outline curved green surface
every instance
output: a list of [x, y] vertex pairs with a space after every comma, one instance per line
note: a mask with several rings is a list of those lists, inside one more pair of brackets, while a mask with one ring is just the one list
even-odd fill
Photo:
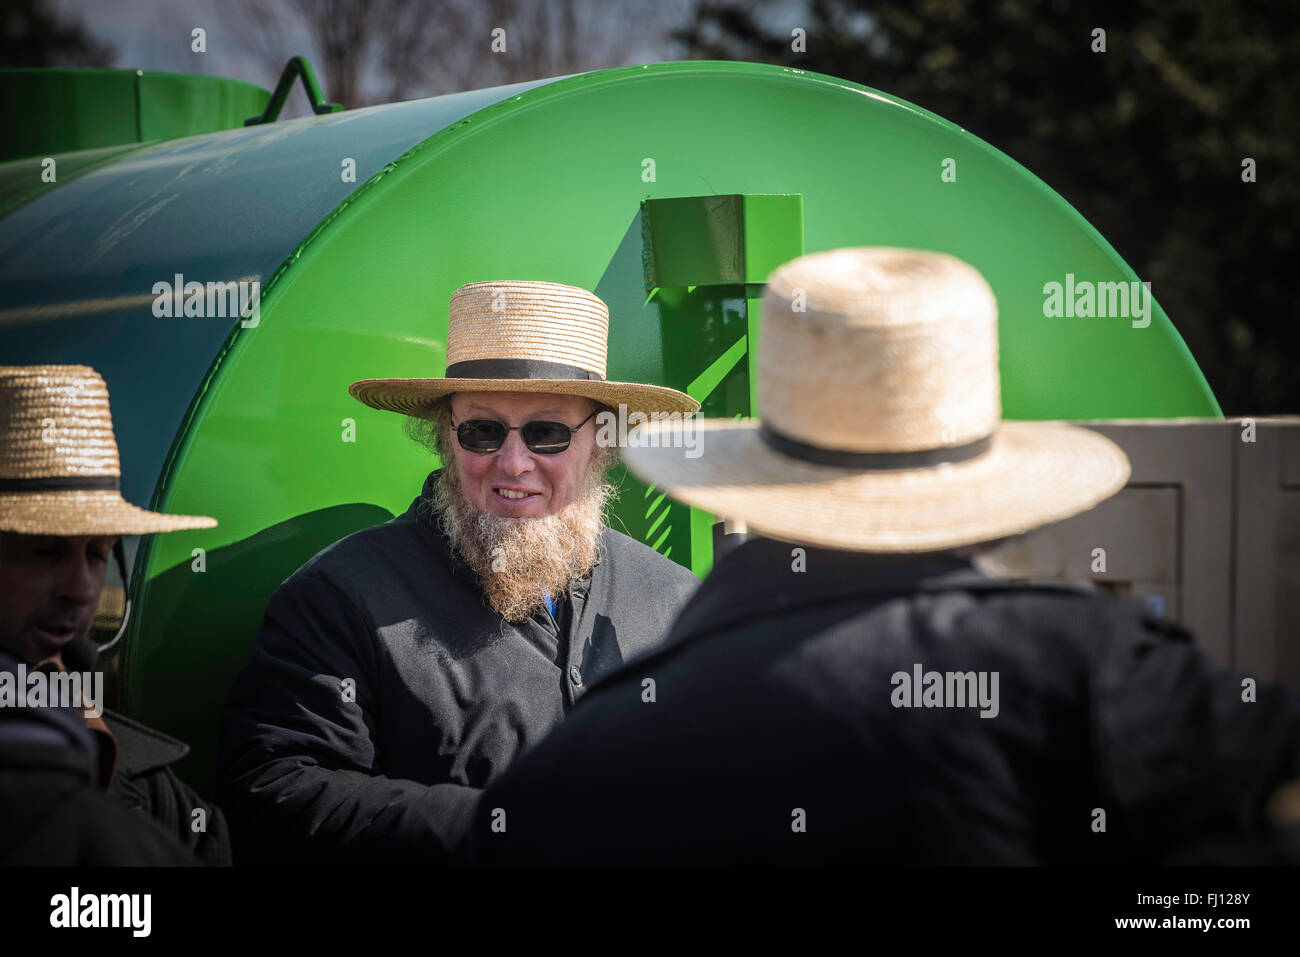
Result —
[[[347, 531], [406, 509], [433, 461], [403, 437], [401, 417], [367, 409], [346, 394], [357, 377], [440, 375], [448, 296], [461, 283], [498, 278], [545, 279], [593, 288], [612, 306], [609, 376], [686, 387], [705, 378], [718, 381], [705, 406], [710, 415], [747, 412], [743, 362], [720, 378], [705, 371], [745, 333], [744, 286], [665, 290], [648, 298], [643, 279], [640, 203], [647, 198], [729, 194], [802, 194], [807, 251], [847, 245], [894, 245], [946, 251], [970, 262], [989, 279], [999, 302], [1004, 411], [1007, 418], [1053, 419], [1219, 415], [1216, 403], [1181, 340], [1158, 306], [1147, 329], [1116, 319], [1048, 319], [1043, 316], [1043, 284], [1073, 276], [1096, 282], [1137, 280], [1111, 247], [1053, 191], [998, 151], [931, 114], [850, 83], [794, 70], [736, 63], [680, 63], [614, 70], [557, 81], [488, 107], [431, 136], [354, 194], [315, 230], [265, 288], [260, 327], [235, 331], [207, 379], [168, 463], [155, 504], [166, 510], [217, 516], [219, 529], [157, 536], [151, 541], [128, 664], [131, 710], [193, 742], [198, 767], [208, 762], [219, 705], [255, 634], [265, 599], [280, 580], [316, 549]], [[629, 530], [703, 572], [708, 555], [691, 562], [690, 515], [629, 479], [618, 514]], [[957, 182], [942, 182], [941, 163], [956, 159]], [[205, 548], [206, 572], [191, 569], [193, 548]], [[655, 182], [642, 180], [646, 158], [655, 160]]]
[[[181, 274], [186, 281], [268, 280], [292, 258], [303, 239], [357, 190], [422, 140], [481, 108], [537, 86], [539, 81], [233, 130], [144, 146], [118, 147], [57, 156], [57, 182], [42, 183], [38, 158], [0, 164], [0, 196], [22, 196], [23, 188], [38, 194], [0, 216], [0, 359], [11, 364], [82, 363], [94, 365], [108, 382], [123, 465], [123, 493], [139, 503], [155, 495], [165, 460], [200, 385], [237, 322], [231, 318], [155, 317], [153, 285]], [[355, 162], [355, 178], [344, 178], [343, 160]]]

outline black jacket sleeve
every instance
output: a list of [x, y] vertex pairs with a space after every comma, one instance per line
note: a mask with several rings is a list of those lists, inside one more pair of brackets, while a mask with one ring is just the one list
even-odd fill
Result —
[[349, 598], [327, 582], [306, 575], [286, 582], [272, 598], [249, 664], [235, 684], [224, 713], [217, 771], [219, 800], [231, 819], [237, 863], [441, 863], [453, 858], [480, 790], [450, 783], [429, 785], [385, 776], [375, 746], [380, 665], [372, 628]]
[[[230, 841], [224, 816], [217, 805], [205, 801], [169, 767], [161, 767], [138, 775], [120, 776], [114, 783], [111, 793], [127, 807], [138, 808], [202, 862], [210, 866], [228, 866], [232, 863]], [[202, 816], [195, 815], [195, 811], [202, 811]]]
[[1300, 777], [1300, 697], [1294, 690], [1218, 669], [1183, 629], [1166, 621], [1143, 616], [1136, 622], [1122, 620], [1099, 646], [1102, 650], [1091, 688], [1092, 737], [1100, 791], [1109, 811], [1108, 831], [1121, 830], [1151, 863], [1211, 865], [1283, 863], [1288, 843], [1266, 811], [1277, 788]]

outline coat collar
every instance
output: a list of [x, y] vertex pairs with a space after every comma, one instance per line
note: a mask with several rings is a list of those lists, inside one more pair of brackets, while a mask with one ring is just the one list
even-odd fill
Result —
[[974, 585], [983, 587], [994, 581], [976, 570], [969, 561], [941, 553], [913, 555], [880, 555], [810, 547], [757, 537], [744, 543], [718, 561], [672, 629], [671, 644], [698, 634], [721, 630], [744, 622], [847, 599], [886, 598], [893, 595]]
[[106, 708], [102, 717], [117, 743], [117, 762], [114, 772], [115, 777], [124, 775], [132, 777], [158, 769], [178, 761], [190, 752], [189, 746], [174, 738]]

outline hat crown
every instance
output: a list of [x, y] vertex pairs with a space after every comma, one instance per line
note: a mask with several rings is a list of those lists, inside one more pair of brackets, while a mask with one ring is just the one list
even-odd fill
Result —
[[20, 479], [85, 476], [120, 476], [120, 462], [111, 419], [107, 386], [101, 376], [88, 366], [48, 365], [44, 366], [0, 366], [0, 479]]
[[809, 254], [782, 265], [769, 276], [764, 302], [758, 382], [765, 426], [807, 444], [847, 452], [907, 452], [960, 446], [991, 436], [1001, 420], [996, 303], [990, 287], [977, 270], [954, 257], [937, 252], [881, 247], [859, 247]]
[[451, 295], [445, 360], [449, 369], [457, 363], [500, 359], [558, 363], [583, 369], [605, 378], [606, 372], [609, 317], [607, 305], [593, 293], [578, 287], [539, 281], [489, 281], [463, 285]]

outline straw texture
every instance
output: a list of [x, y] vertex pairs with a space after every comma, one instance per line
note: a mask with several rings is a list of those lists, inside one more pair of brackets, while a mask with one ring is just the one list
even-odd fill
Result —
[[[660, 422], [640, 426], [630, 437], [623, 459], [637, 475], [667, 490], [675, 499], [745, 523], [754, 531], [791, 542], [873, 552], [934, 551], [994, 540], [1068, 517], [1092, 507], [1122, 488], [1131, 473], [1127, 457], [1113, 442], [1094, 432], [1061, 423], [1001, 423], [995, 299], [978, 271], [951, 256], [930, 252], [876, 247], [841, 249], [801, 257], [777, 269], [770, 277], [764, 303], [759, 389], [763, 420], [706, 420], [684, 423]], [[822, 453], [884, 456], [870, 465], [818, 464], [802, 449], [793, 454], [762, 435], [762, 426]], [[915, 465], [917, 454], [945, 461]], [[682, 430], [699, 429], [692, 442]]]
[[468, 362], [498, 361], [555, 363], [575, 369], [573, 378], [542, 375], [519, 378], [458, 376], [434, 378], [380, 378], [355, 381], [349, 388], [350, 394], [370, 407], [420, 416], [439, 397], [457, 392], [517, 392], [579, 395], [615, 407], [624, 403], [629, 411], [694, 413], [700, 405], [684, 393], [661, 386], [605, 381], [609, 319], [606, 303], [586, 289], [547, 282], [505, 280], [466, 284], [451, 295], [446, 346], [447, 369]]
[[474, 282], [456, 289], [450, 300], [450, 314], [454, 321], [449, 326], [447, 340], [447, 364], [484, 358], [546, 359], [578, 366], [605, 377], [609, 316], [605, 302], [582, 288], [544, 282]]
[[[0, 485], [51, 479], [72, 484], [120, 479], [120, 463], [112, 424], [107, 387], [101, 377], [88, 366], [51, 365], [43, 366], [0, 366]], [[24, 534], [69, 535], [118, 535], [212, 527], [217, 524], [211, 517], [166, 515], [143, 510], [124, 501], [116, 488], [49, 490], [0, 489], [0, 530]]]

